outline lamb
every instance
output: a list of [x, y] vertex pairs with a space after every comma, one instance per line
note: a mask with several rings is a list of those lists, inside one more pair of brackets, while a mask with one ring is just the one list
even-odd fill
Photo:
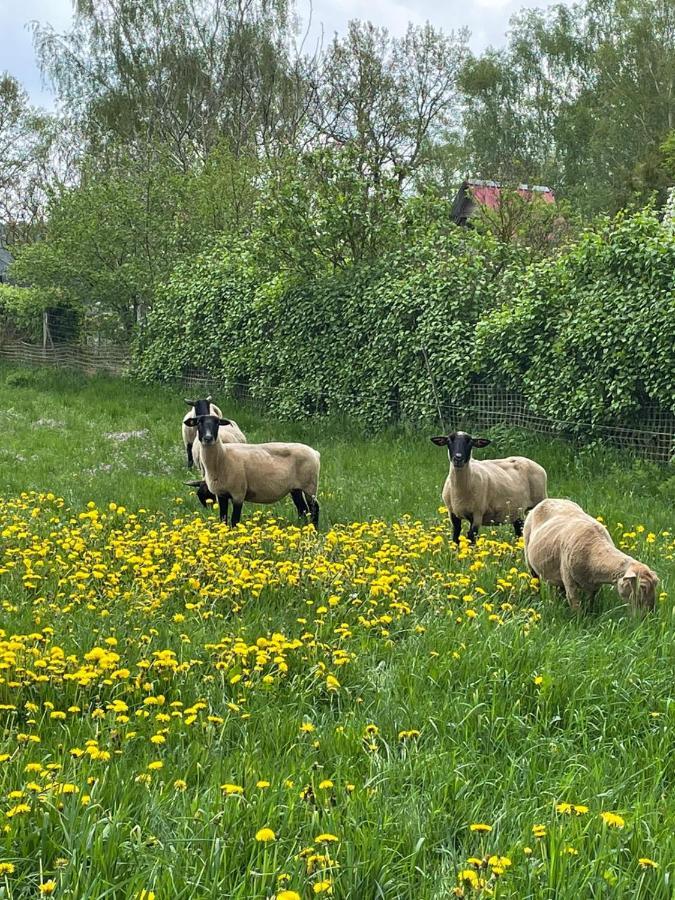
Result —
[[658, 575], [647, 566], [619, 550], [614, 544], [606, 528], [587, 513], [575, 502], [563, 499], [546, 499], [537, 505], [527, 517], [524, 532], [526, 562], [532, 574], [563, 589], [573, 610], [579, 610], [581, 594], [587, 594], [592, 600], [602, 584], [614, 584], [620, 597], [635, 608], [654, 609]]
[[[232, 500], [231, 526], [239, 524], [244, 500], [265, 504], [273, 503], [290, 494], [301, 520], [310, 514], [312, 524], [318, 528], [320, 510], [317, 498], [320, 467], [320, 454], [309, 446], [299, 443], [270, 443], [258, 444], [224, 443], [219, 439], [219, 428], [229, 426], [230, 420], [207, 414], [187, 418], [187, 427], [197, 428], [200, 447], [200, 459], [205, 475], [205, 489], [217, 497], [221, 521], [227, 523], [229, 499]], [[201, 486], [203, 482], [187, 482], [193, 486]]]
[[[189, 427], [186, 423], [189, 418], [200, 415], [211, 414], [222, 418], [222, 412], [211, 400], [211, 395], [202, 400], [184, 400], [191, 408], [184, 417], [182, 425], [182, 435], [187, 457], [187, 467], [191, 469], [196, 461], [194, 443], [197, 436], [197, 429]], [[220, 441], [235, 443], [246, 443], [246, 437], [234, 421], [230, 419], [230, 426], [221, 430], [220, 435]]]
[[450, 463], [450, 470], [443, 488], [442, 497], [453, 525], [453, 542], [459, 544], [463, 518], [469, 521], [468, 539], [474, 544], [480, 525], [512, 523], [517, 537], [522, 536], [524, 515], [533, 507], [547, 496], [547, 475], [544, 468], [529, 458], [517, 457], [480, 461], [471, 459], [472, 448], [483, 448], [492, 443], [489, 439], [471, 436], [461, 430], [447, 435], [431, 437], [431, 441], [440, 446], [447, 446]]

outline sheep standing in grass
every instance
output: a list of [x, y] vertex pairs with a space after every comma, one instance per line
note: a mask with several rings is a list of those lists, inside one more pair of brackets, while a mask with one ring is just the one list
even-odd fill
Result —
[[[301, 519], [310, 514], [312, 523], [317, 529], [319, 520], [319, 505], [317, 499], [321, 455], [313, 448], [301, 443], [225, 444], [219, 439], [220, 428], [229, 426], [229, 420], [211, 415], [200, 415], [187, 419], [187, 425], [197, 429], [200, 446], [200, 463], [204, 470], [206, 489], [218, 499], [221, 520], [227, 523], [229, 499], [232, 501], [231, 525], [235, 526], [239, 522], [244, 501], [266, 504], [273, 503], [290, 494]], [[195, 487], [202, 482], [188, 482]]]
[[[187, 467], [191, 469], [197, 460], [195, 454], [196, 449], [194, 445], [197, 437], [197, 429], [187, 425], [187, 420], [200, 415], [211, 414], [222, 418], [222, 412], [216, 405], [211, 402], [211, 395], [202, 400], [195, 400], [185, 399], [186, 404], [191, 407], [184, 417], [182, 425], [182, 435], [187, 457]], [[235, 443], [246, 443], [246, 437], [233, 420], [229, 420], [231, 424], [226, 428], [221, 429], [219, 437], [221, 441]]]
[[606, 528], [574, 502], [562, 499], [546, 499], [535, 507], [526, 519], [524, 533], [526, 562], [532, 574], [563, 589], [573, 610], [579, 610], [581, 594], [587, 594], [592, 600], [602, 584], [614, 584], [620, 597], [634, 607], [654, 609], [658, 576], [647, 566], [624, 553], [615, 546]]
[[442, 497], [453, 525], [453, 541], [458, 545], [463, 519], [469, 520], [468, 539], [474, 544], [480, 526], [512, 523], [517, 537], [522, 535], [525, 513], [547, 496], [547, 474], [542, 466], [525, 457], [511, 457], [500, 459], [479, 461], [471, 459], [472, 449], [487, 447], [492, 442], [485, 438], [475, 438], [464, 432], [458, 431], [445, 436], [431, 437], [432, 442], [440, 446], [447, 446], [450, 463], [450, 469], [443, 488]]

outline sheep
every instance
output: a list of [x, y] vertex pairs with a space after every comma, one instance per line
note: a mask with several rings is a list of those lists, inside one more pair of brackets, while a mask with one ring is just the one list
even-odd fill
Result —
[[524, 517], [526, 512], [547, 496], [547, 475], [544, 467], [525, 457], [511, 457], [500, 459], [479, 461], [471, 459], [472, 448], [486, 448], [491, 442], [488, 438], [475, 438], [461, 430], [447, 435], [431, 437], [431, 441], [438, 446], [447, 446], [450, 463], [450, 470], [443, 487], [442, 496], [453, 526], [453, 541], [458, 545], [463, 519], [469, 520], [468, 540], [474, 544], [480, 525], [512, 523], [517, 537], [522, 535]]
[[[232, 500], [231, 526], [239, 524], [244, 501], [266, 504], [273, 503], [290, 494], [301, 520], [309, 513], [314, 527], [318, 528], [320, 510], [317, 498], [320, 467], [320, 454], [312, 448], [302, 443], [226, 444], [219, 440], [219, 428], [229, 426], [230, 420], [207, 414], [187, 418], [186, 425], [197, 429], [200, 446], [200, 460], [205, 476], [205, 488], [218, 499], [220, 520], [227, 524], [229, 499]], [[202, 482], [185, 482], [193, 486], [201, 486]]]
[[[198, 429], [189, 427], [186, 423], [189, 418], [205, 414], [212, 414], [222, 418], [222, 411], [211, 400], [211, 395], [202, 400], [195, 400], [185, 399], [185, 402], [192, 408], [185, 414], [182, 425], [182, 435], [187, 457], [187, 467], [192, 468], [195, 462], [194, 445]], [[224, 442], [237, 442], [246, 443], [246, 437], [234, 421], [230, 419], [230, 427], [221, 429], [220, 440]]]
[[573, 501], [562, 499], [546, 499], [538, 504], [527, 517], [524, 530], [525, 560], [532, 574], [542, 581], [550, 582], [563, 590], [572, 609], [579, 611], [581, 594], [587, 594], [592, 600], [602, 584], [614, 584], [621, 599], [633, 606], [654, 609], [658, 575], [647, 566], [619, 550], [614, 544], [606, 528]]

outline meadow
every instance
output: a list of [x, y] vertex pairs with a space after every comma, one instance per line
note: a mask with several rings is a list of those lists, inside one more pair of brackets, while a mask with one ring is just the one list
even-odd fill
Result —
[[177, 389], [49, 371], [0, 367], [0, 407], [5, 425], [0, 446], [0, 897], [136, 898], [140, 900], [370, 898], [636, 898], [666, 900], [675, 896], [674, 701], [675, 473], [593, 444], [574, 446], [499, 427], [485, 455], [528, 454], [548, 468], [550, 495], [571, 497], [604, 521], [619, 546], [655, 568], [662, 580], [657, 610], [647, 616], [632, 616], [609, 587], [581, 616], [525, 571], [521, 544], [508, 528], [484, 529], [476, 546], [454, 547], [440, 497], [448, 456], [427, 439], [440, 428], [398, 428], [373, 436], [347, 419], [276, 423], [260, 408], [216, 400], [253, 440], [304, 440], [322, 451], [321, 530], [298, 527], [290, 500], [271, 508], [244, 507], [242, 526], [231, 531], [201, 507], [188, 487], [179, 426], [186, 407]]

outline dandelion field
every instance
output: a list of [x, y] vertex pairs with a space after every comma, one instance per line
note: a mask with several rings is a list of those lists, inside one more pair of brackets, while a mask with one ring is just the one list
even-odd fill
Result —
[[322, 529], [297, 528], [290, 501], [262, 512], [247, 504], [239, 529], [223, 528], [182, 485], [181, 398], [165, 388], [2, 368], [0, 386], [6, 430], [0, 450], [0, 897], [141, 898], [433, 898], [673, 898], [675, 877], [674, 702], [675, 479], [670, 471], [589, 447], [584, 450], [496, 430], [494, 454], [527, 453], [547, 466], [551, 494], [573, 497], [604, 519], [618, 544], [656, 569], [663, 582], [656, 612], [645, 618], [630, 616], [610, 589], [602, 591], [597, 607], [578, 617], [525, 571], [521, 548], [508, 528], [484, 530], [477, 546], [454, 549], [439, 505], [448, 459], [422, 435], [398, 431], [371, 439], [346, 423], [269, 423], [263, 411], [222, 404], [253, 439], [304, 439], [322, 452]]

